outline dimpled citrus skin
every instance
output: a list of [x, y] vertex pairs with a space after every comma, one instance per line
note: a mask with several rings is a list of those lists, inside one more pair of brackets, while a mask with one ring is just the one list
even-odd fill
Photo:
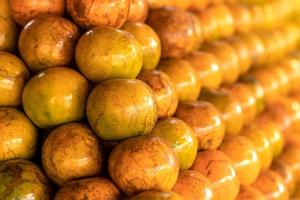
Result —
[[252, 186], [261, 191], [268, 200], [288, 200], [289, 198], [289, 194], [287, 188], [282, 179], [279, 175], [271, 170], [266, 170], [261, 173], [257, 179], [252, 185]]
[[198, 150], [213, 150], [217, 149], [220, 145], [224, 137], [225, 131], [225, 126], [220, 113], [213, 105], [207, 102], [201, 101], [187, 101], [179, 103], [179, 104], [176, 112], [174, 116], [184, 121], [193, 128], [195, 132], [198, 139]]
[[165, 8], [155, 9], [150, 11], [147, 21], [148, 24], [153, 28], [160, 38], [162, 46], [162, 58], [179, 58], [185, 55], [194, 50], [199, 45], [195, 44], [200, 41], [200, 36], [199, 31], [197, 26], [199, 25], [197, 20], [191, 13], [178, 9], [170, 7], [163, 7]]
[[213, 184], [214, 200], [235, 200], [239, 192], [240, 184], [235, 171], [229, 157], [225, 154], [219, 151], [213, 150], [215, 151], [209, 151], [199, 152], [195, 161], [191, 169], [199, 172], [205, 175], [211, 180]]
[[119, 140], [135, 136], [149, 134], [155, 125], [158, 116], [157, 113], [155, 98], [150, 87], [140, 80], [132, 79], [112, 79], [110, 80], [104, 81], [97, 85], [91, 93], [87, 103], [87, 117], [92, 128], [99, 137], [105, 140]]
[[190, 63], [194, 68], [198, 74], [199, 77], [203, 87], [205, 88], [212, 89], [217, 89], [220, 85], [222, 81], [222, 73], [219, 64], [219, 62], [216, 57], [212, 54], [204, 52], [196, 51], [194, 51], [185, 57], [186, 60], [190, 62]]
[[17, 26], [14, 22], [14, 21], [9, 18], [7, 18], [0, 16], [0, 39], [1, 37], [0, 44], [0, 51], [8, 51], [10, 52], [15, 50], [17, 45], [17, 43], [18, 31]]
[[241, 132], [241, 136], [242, 135], [249, 139], [253, 144], [256, 150], [261, 162], [261, 166], [262, 170], [265, 170], [269, 168], [272, 162], [273, 158], [273, 150], [270, 142], [268, 138], [264, 132], [256, 127], [248, 127], [250, 128], [246, 128]]
[[126, 31], [108, 27], [96, 27], [85, 33], [78, 41], [75, 52], [75, 59], [80, 71], [90, 80], [93, 82], [99, 82], [107, 79], [116, 78], [136, 78], [141, 69], [143, 62], [143, 53], [140, 45], [133, 35]]
[[161, 61], [157, 67], [157, 68], [167, 74], [169, 77], [178, 94], [179, 100], [183, 101], [184, 100], [196, 100], [200, 93], [201, 89], [201, 83], [196, 71], [195, 70], [188, 61], [181, 59], [171, 59], [169, 60], [165, 60]]
[[29, 77], [29, 71], [22, 61], [17, 57], [12, 54], [0, 51], [0, 67], [1, 65], [0, 74], [0, 94], [1, 92], [0, 101], [0, 106], [19, 106], [21, 103], [21, 97], [22, 93], [25, 83]]
[[75, 24], [68, 20], [58, 16], [42, 16], [32, 21], [25, 26], [21, 32], [18, 45], [20, 53], [23, 59], [30, 69], [36, 72], [47, 68], [68, 65], [72, 62], [75, 45], [79, 36], [79, 31]]
[[91, 28], [97, 26], [121, 27], [128, 18], [130, 5], [130, 0], [72, 0], [66, 0], [67, 10], [69, 14], [74, 21], [82, 27], [88, 29], [86, 28]]
[[145, 191], [129, 198], [128, 200], [185, 200], [185, 198], [184, 198], [178, 194], [175, 193], [170, 191]]
[[173, 191], [181, 195], [187, 199], [190, 200], [200, 200], [204, 199], [207, 200], [211, 200], [214, 198], [213, 195], [212, 183], [211, 180], [199, 172], [191, 170], [182, 170], [184, 171], [180, 171], [177, 181], [175, 185], [172, 190]]
[[16, 159], [17, 160], [12, 160], [0, 163], [0, 199], [3, 200], [28, 199], [35, 200], [50, 200], [51, 191], [51, 187], [49, 182], [46, 177], [40, 169], [33, 163], [29, 161]]
[[35, 127], [29, 119], [20, 111], [14, 108], [8, 107], [0, 107], [0, 130], [1, 134], [0, 135], [0, 162], [11, 159], [18, 158], [30, 159], [34, 154], [36, 149], [37, 141], [37, 131]]
[[240, 181], [241, 185], [249, 185], [253, 183], [256, 179], [258, 176], [260, 172], [261, 166], [260, 158], [259, 158], [254, 146], [250, 140], [243, 136], [236, 136], [232, 137], [229, 137], [225, 139], [219, 149], [228, 155], [232, 161], [235, 170]]
[[157, 35], [151, 27], [143, 23], [135, 22], [126, 22], [122, 28], [130, 33], [136, 38], [139, 43], [140, 44], [143, 55], [143, 64], [142, 69], [150, 70], [155, 68], [157, 65], [160, 59], [161, 53], [161, 45], [159, 37]]
[[63, 0], [29, 0], [31, 1], [10, 0], [10, 1], [12, 12], [13, 19], [20, 25], [23, 26], [27, 24], [30, 21], [38, 17], [39, 16], [47, 14], [52, 15], [59, 15], [59, 16], [63, 15], [65, 6], [65, 1]]
[[235, 135], [239, 134], [243, 126], [243, 117], [242, 108], [238, 101], [228, 92], [224, 90], [203, 90], [199, 98], [201, 100], [207, 101], [211, 103], [221, 112], [223, 120], [224, 120], [225, 126], [226, 135]]
[[266, 200], [266, 199], [262, 192], [261, 192], [255, 188], [251, 186], [241, 186], [239, 194], [237, 198], [235, 199], [238, 200]]
[[195, 133], [191, 127], [181, 120], [174, 118], [169, 118], [157, 122], [156, 126], [154, 128], [151, 133], [151, 135], [158, 136], [162, 138], [172, 146], [175, 153], [179, 160], [181, 170], [189, 169], [192, 165], [196, 157], [197, 152], [198, 148], [198, 141]]
[[154, 96], [156, 100], [158, 116], [160, 118], [165, 118], [170, 117], [175, 113], [178, 103], [178, 95], [172, 83], [167, 75], [163, 72], [159, 70], [143, 70], [139, 75], [137, 78], [142, 81], [144, 82], [153, 90]]
[[61, 187], [59, 190], [56, 194], [54, 200], [80, 200], [84, 199], [93, 200], [119, 200], [121, 197], [120, 191], [116, 187], [111, 181], [105, 178], [97, 177], [93, 178], [91, 178], [78, 180], [69, 182]]
[[61, 67], [51, 68], [38, 73], [31, 79], [27, 83], [24, 89], [22, 98], [24, 110], [31, 120], [40, 128], [48, 128], [69, 122], [80, 120], [84, 115], [86, 101], [88, 93], [88, 82], [81, 74], [69, 68]]
[[128, 20], [128, 21], [137, 22], [144, 22], [146, 19], [148, 15], [148, 0], [131, 0], [129, 13]]
[[139, 137], [131, 138], [123, 141], [116, 146], [110, 154], [108, 166], [110, 176], [114, 182], [126, 195], [130, 195], [147, 190], [171, 190], [175, 184], [179, 173], [179, 162], [171, 146], [158, 136], [141, 136]]
[[69, 123], [71, 124], [66, 124], [55, 129], [49, 135], [46, 139], [43, 145], [42, 152], [42, 160], [45, 171], [49, 178], [54, 182], [59, 185], [61, 185], [69, 181], [80, 178], [94, 176], [100, 174], [102, 167], [102, 160], [101, 149], [100, 144], [97, 138], [91, 131], [88, 127], [82, 124], [76, 123]]

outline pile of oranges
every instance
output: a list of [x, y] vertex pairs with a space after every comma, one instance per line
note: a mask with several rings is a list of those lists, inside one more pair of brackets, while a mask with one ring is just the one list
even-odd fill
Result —
[[222, 200], [300, 200], [300, 4], [298, 0], [72, 0], [1, 0], [0, 5], [0, 200]]

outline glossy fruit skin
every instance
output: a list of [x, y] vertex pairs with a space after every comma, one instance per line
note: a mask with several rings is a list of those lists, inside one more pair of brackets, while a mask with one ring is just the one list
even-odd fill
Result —
[[273, 150], [270, 142], [268, 137], [266, 136], [265, 132], [261, 130], [256, 127], [253, 126], [251, 127], [252, 126], [245, 128], [244, 129], [241, 133], [241, 135], [247, 138], [251, 141], [255, 148], [261, 163], [261, 170], [265, 170], [269, 168], [272, 162], [273, 158]]
[[10, 0], [11, 7], [12, 11], [12, 15], [15, 22], [16, 21], [19, 25], [24, 26], [30, 21], [40, 16], [48, 14], [51, 15], [55, 15], [62, 16], [64, 12], [65, 6], [65, 1], [63, 0], [30, 0], [26, 1], [14, 0]]
[[221, 115], [217, 109], [211, 104], [207, 102], [201, 101], [187, 101], [179, 103], [179, 104], [176, 112], [174, 116], [184, 121], [193, 128], [195, 132], [198, 139], [198, 150], [213, 150], [217, 149], [220, 145], [224, 137], [225, 133], [225, 126]]
[[194, 44], [200, 41], [199, 37], [198, 28], [199, 23], [195, 17], [192, 14], [185, 11], [173, 8], [167, 7], [169, 8], [163, 8], [157, 9], [150, 11], [147, 22], [154, 30], [160, 38], [162, 46], [162, 58], [180, 58], [185, 55], [194, 50], [198, 45]]
[[[110, 176], [117, 186], [127, 195], [131, 195], [135, 193], [147, 190], [170, 190], [175, 185], [179, 171], [179, 162], [171, 146], [159, 137], [153, 136], [141, 136], [139, 137], [131, 138], [123, 141], [115, 147], [110, 155], [108, 164]], [[153, 171], [153, 173], [149, 173], [149, 171]]]
[[11, 52], [15, 50], [17, 45], [18, 31], [17, 25], [16, 25], [14, 21], [9, 18], [7, 18], [0, 16], [0, 35], [1, 39], [0, 44], [0, 51], [7, 51]]
[[282, 67], [287, 73], [289, 77], [290, 87], [290, 92], [292, 93], [298, 91], [298, 87], [300, 82], [300, 60], [295, 58], [296, 57], [289, 57], [280, 61], [280, 64]]
[[295, 191], [296, 185], [296, 178], [293, 173], [292, 167], [291, 167], [282, 161], [281, 160], [277, 160], [271, 164], [273, 165], [269, 168], [276, 173], [283, 179], [284, 183], [288, 189], [290, 194], [291, 194]]
[[300, 149], [296, 148], [298, 147], [289, 146], [291, 147], [286, 147], [286, 148], [283, 152], [279, 157], [278, 160], [288, 167], [291, 170], [296, 181], [297, 182], [299, 182], [300, 178]]
[[143, 53], [139, 43], [134, 37], [134, 36], [126, 31], [108, 27], [96, 27], [85, 33], [78, 41], [75, 52], [75, 59], [80, 71], [92, 82], [99, 82], [107, 79], [116, 78], [136, 78], [142, 67], [143, 61]]
[[131, 0], [129, 13], [128, 20], [128, 21], [135, 22], [144, 22], [146, 19], [148, 15], [148, 0]]
[[153, 91], [154, 96], [156, 100], [157, 110], [158, 114], [158, 118], [162, 119], [165, 118], [172, 117], [175, 112], [177, 108], [178, 102], [178, 95], [170, 79], [167, 74], [159, 70], [142, 70], [138, 77], [136, 78], [146, 83]]
[[0, 107], [0, 133], [1, 131], [0, 138], [0, 162], [2, 161], [19, 158], [27, 159], [31, 159], [35, 153], [37, 142], [37, 131], [35, 127], [32, 123], [27, 117], [27, 116], [20, 111], [14, 108], [10, 107]]
[[11, 18], [11, 9], [9, 0], [2, 0], [0, 4], [0, 14], [1, 12], [0, 16], [3, 17], [7, 18]]
[[171, 59], [167, 60], [162, 60], [156, 68], [160, 70], [167, 74], [169, 77], [178, 94], [179, 100], [183, 101], [186, 100], [196, 100], [200, 93], [201, 89], [201, 83], [196, 71], [195, 70], [188, 61], [181, 59]]
[[232, 161], [235, 170], [240, 181], [241, 185], [249, 185], [253, 183], [259, 175], [261, 167], [261, 163], [257, 153], [255, 149], [255, 147], [250, 140], [243, 136], [235, 136], [233, 137], [229, 137], [225, 139], [219, 149], [228, 155]]
[[240, 4], [236, 5], [232, 5], [228, 8], [231, 10], [232, 15], [234, 19], [235, 29], [238, 33], [247, 33], [251, 31], [252, 27], [252, 16], [250, 10], [246, 5]]
[[89, 177], [94, 176], [100, 174], [102, 167], [102, 162], [101, 147], [98, 139], [87, 126], [77, 123], [70, 123], [59, 127], [53, 130], [46, 139], [43, 145], [42, 152], [42, 160], [45, 171], [49, 178], [54, 182], [59, 185], [61, 185], [69, 181], [85, 177]]
[[49, 68], [53, 67], [69, 65], [73, 58], [74, 51], [75, 45], [79, 36], [79, 31], [75, 24], [68, 20], [58, 16], [42, 16], [32, 21], [25, 26], [21, 32], [18, 45], [20, 53], [23, 59], [30, 69], [36, 72]]
[[219, 151], [205, 151], [203, 152], [199, 152], [195, 161], [191, 169], [200, 172], [206, 176], [212, 181], [213, 185], [214, 199], [217, 200], [235, 200], [239, 192], [240, 184], [235, 171], [231, 162], [227, 155]]
[[116, 186], [109, 180], [105, 178], [99, 177], [94, 177], [96, 178], [91, 178], [78, 180], [69, 182], [62, 186], [56, 194], [54, 200], [80, 200], [86, 198], [90, 200], [117, 200], [121, 198], [121, 196], [120, 192]]
[[256, 188], [261, 191], [268, 200], [288, 200], [289, 198], [288, 190], [287, 189], [284, 183], [284, 182], [280, 176], [271, 170], [267, 170], [262, 172], [252, 186]]
[[0, 94], [1, 92], [0, 101], [0, 106], [19, 106], [21, 103], [21, 98], [23, 89], [25, 84], [29, 77], [29, 71], [27, 67], [25, 65], [22, 60], [12, 54], [4, 52], [5, 51], [0, 51], [0, 63], [1, 67], [0, 76]]
[[50, 128], [55, 126], [73, 121], [78, 121], [84, 116], [85, 104], [88, 93], [88, 82], [81, 74], [76, 71], [69, 68], [61, 67], [51, 68], [40, 72], [28, 81], [24, 89], [22, 98], [24, 110], [31, 120], [40, 128]]
[[112, 79], [110, 80], [104, 81], [97, 85], [91, 93], [87, 103], [87, 117], [92, 128], [99, 137], [105, 140], [119, 140], [136, 136], [149, 134], [155, 125], [158, 116], [156, 104], [154, 95], [150, 87], [140, 80], [132, 79]]
[[174, 192], [168, 191], [165, 192], [161, 191], [146, 191], [138, 194], [129, 198], [128, 200], [185, 200], [185, 198], [184, 198], [178, 194]]
[[233, 35], [235, 30], [234, 19], [228, 6], [221, 4], [219, 4], [212, 7], [210, 8], [217, 19], [218, 23], [218, 29], [217, 29], [221, 37], [228, 37]]
[[217, 18], [210, 7], [207, 8], [207, 9], [200, 11], [202, 12], [197, 12], [196, 15], [202, 25], [203, 38], [205, 42], [206, 41], [209, 42], [217, 40], [220, 36], [218, 29], [218, 20]]
[[136, 38], [139, 43], [140, 44], [143, 55], [143, 64], [142, 69], [149, 70], [155, 69], [160, 59], [161, 53], [161, 45], [160, 40], [158, 36], [151, 27], [143, 23], [135, 22], [126, 22], [122, 28], [130, 33]]
[[241, 83], [238, 83], [231, 86], [225, 87], [223, 88], [226, 90], [236, 98], [240, 104], [242, 108], [243, 112], [243, 120], [245, 125], [249, 124], [250, 123], [255, 119], [257, 112], [257, 107], [256, 100], [250, 88], [246, 87], [247, 86]]
[[266, 199], [262, 192], [261, 192], [255, 188], [251, 186], [241, 186], [239, 194], [237, 198], [235, 199], [238, 200], [247, 200], [251, 199], [260, 200], [266, 200]]
[[202, 84], [202, 87], [209, 89], [217, 89], [220, 85], [222, 81], [222, 74], [219, 63], [218, 59], [212, 54], [204, 52], [196, 51], [194, 51], [185, 57], [185, 61], [186, 60], [193, 66], [199, 77]]
[[201, 100], [207, 101], [213, 104], [220, 112], [222, 116], [225, 126], [226, 135], [235, 135], [239, 134], [244, 124], [242, 109], [242, 108], [239, 102], [227, 91], [220, 89], [218, 90], [203, 90], [199, 98]]
[[0, 163], [0, 196], [1, 200], [23, 199], [27, 199], [29, 198], [33, 200], [50, 200], [51, 192], [51, 187], [49, 182], [47, 178], [39, 168], [33, 163], [27, 160], [15, 159], [16, 160], [11, 160], [4, 162]]
[[223, 83], [226, 84], [230, 84], [234, 83], [237, 79], [240, 73], [239, 63], [237, 54], [232, 46], [227, 42], [222, 41], [218, 41], [205, 46], [204, 45], [204, 50], [213, 54], [219, 59], [220, 67], [222, 72], [223, 78]]
[[118, 28], [122, 26], [128, 18], [130, 6], [130, 0], [115, 0], [111, 1], [101, 0], [66, 0], [66, 4], [67, 10], [72, 19], [79, 25], [83, 28], [87, 29], [98, 26], [107, 26], [114, 27]]
[[211, 180], [199, 172], [191, 170], [182, 170], [180, 172], [176, 183], [172, 190], [173, 191], [179, 194], [185, 198], [191, 200], [198, 200], [203, 199], [212, 200], [213, 198], [213, 192]]
[[198, 141], [195, 133], [191, 127], [187, 125], [184, 121], [174, 118], [169, 118], [157, 122], [156, 126], [154, 128], [151, 133], [151, 135], [158, 136], [160, 137], [170, 144], [173, 148], [173, 149], [179, 160], [180, 168], [181, 170], [185, 170], [189, 169], [192, 165], [196, 157], [198, 148]]

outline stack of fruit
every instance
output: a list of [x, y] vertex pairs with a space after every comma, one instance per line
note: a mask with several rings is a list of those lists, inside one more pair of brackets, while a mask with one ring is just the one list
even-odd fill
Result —
[[0, 200], [185, 200], [300, 200], [300, 4], [297, 0], [111, 0], [0, 0]]

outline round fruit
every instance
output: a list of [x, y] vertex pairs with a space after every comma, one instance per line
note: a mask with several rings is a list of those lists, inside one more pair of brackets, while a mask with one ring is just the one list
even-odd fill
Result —
[[295, 177], [291, 168], [292, 167], [290, 167], [281, 161], [280, 160], [276, 160], [272, 165], [270, 169], [276, 173], [283, 179], [284, 183], [287, 187], [290, 193], [292, 194], [295, 188], [296, 184], [296, 177]]
[[222, 41], [219, 41], [212, 43], [204, 47], [204, 51], [205, 50], [215, 55], [219, 60], [219, 62], [223, 77], [223, 83], [227, 84], [231, 84], [235, 82], [240, 74], [240, 70], [238, 56], [236, 52], [232, 46], [227, 42]]
[[75, 45], [79, 36], [79, 31], [77, 27], [71, 22], [61, 17], [55, 16], [44, 16], [34, 20], [30, 23], [25, 26], [20, 35], [19, 42], [19, 50], [22, 57], [30, 69], [36, 72], [43, 70], [47, 68], [61, 66], [69, 65], [73, 58], [74, 51]]
[[195, 160], [198, 148], [198, 141], [196, 135], [191, 127], [181, 120], [174, 118], [169, 118], [157, 122], [156, 126], [154, 128], [151, 133], [151, 135], [158, 136], [162, 138], [172, 146], [175, 153], [179, 159], [180, 169], [185, 170], [190, 168]]
[[157, 106], [158, 118], [167, 118], [173, 116], [177, 108], [178, 102], [178, 95], [172, 83], [167, 75], [163, 72], [159, 70], [144, 70], [143, 69], [137, 78], [142, 81], [146, 83], [153, 91]]
[[0, 162], [3, 161], [17, 158], [30, 159], [32, 158], [35, 152], [37, 143], [37, 131], [35, 127], [29, 119], [23, 113], [18, 110], [14, 108], [8, 107], [0, 107], [0, 133], [1, 131], [0, 138]]
[[251, 186], [241, 186], [239, 194], [237, 198], [235, 199], [238, 200], [266, 200], [266, 199], [262, 192], [261, 192], [255, 188]]
[[148, 1], [146, 0], [131, 0], [129, 13], [128, 20], [128, 21], [137, 22], [144, 22], [146, 19], [148, 15]]
[[12, 54], [0, 51], [0, 64], [1, 68], [0, 73], [0, 94], [1, 92], [0, 101], [0, 106], [19, 106], [21, 103], [21, 97], [22, 93], [25, 83], [29, 77], [29, 71], [22, 61], [17, 57]]
[[250, 140], [254, 146], [259, 158], [261, 162], [261, 169], [264, 170], [268, 169], [270, 166], [272, 162], [273, 158], [273, 150], [270, 142], [269, 139], [263, 131], [254, 126], [250, 126], [250, 127], [244, 129], [241, 134]]
[[261, 173], [257, 179], [253, 184], [254, 187], [261, 191], [268, 200], [288, 200], [289, 198], [289, 196], [287, 188], [284, 183], [284, 182], [280, 176], [276, 173], [270, 170], [266, 170]]
[[210, 7], [206, 9], [201, 11], [196, 14], [202, 26], [203, 38], [205, 41], [209, 42], [217, 40], [220, 36], [218, 29], [218, 20], [216, 16], [214, 15], [213, 11]]
[[243, 117], [242, 108], [238, 101], [228, 92], [224, 90], [203, 90], [201, 94], [200, 99], [211, 103], [221, 112], [223, 120], [224, 120], [225, 126], [226, 135], [235, 135], [239, 134], [243, 126]]
[[61, 185], [69, 181], [80, 178], [93, 176], [98, 175], [101, 171], [102, 165], [102, 161], [101, 148], [99, 142], [97, 138], [88, 127], [82, 124], [76, 123], [71, 123], [59, 127], [55, 129], [49, 135], [46, 139], [43, 145], [42, 154], [42, 160], [45, 171], [49, 178], [54, 182], [59, 185]]
[[250, 140], [243, 136], [237, 136], [233, 137], [230, 137], [225, 139], [220, 147], [220, 151], [224, 152], [225, 153], [229, 156], [233, 163], [234, 168], [240, 181], [241, 185], [249, 185], [253, 183], [256, 179], [260, 173], [261, 165], [259, 157], [256, 151], [255, 147]]
[[0, 16], [0, 39], [1, 37], [0, 44], [0, 51], [7, 51], [11, 52], [15, 50], [17, 45], [18, 32], [17, 25], [11, 19]]
[[88, 93], [88, 82], [81, 74], [69, 68], [61, 67], [50, 68], [35, 75], [32, 79], [28, 81], [24, 89], [22, 98], [24, 110], [31, 120], [40, 128], [50, 128], [55, 126], [73, 121], [78, 121], [84, 116], [85, 104]]
[[154, 136], [142, 136], [138, 137], [132, 138], [123, 141], [116, 146], [110, 155], [109, 160], [109, 173], [116, 185], [127, 195], [131, 195], [138, 192], [148, 190], [170, 190], [175, 185], [179, 170], [179, 163], [175, 154], [171, 146], [158, 137]]
[[186, 199], [177, 194], [173, 192], [169, 191], [164, 192], [162, 191], [147, 191], [140, 193], [128, 199], [129, 200], [184, 200]]
[[299, 182], [300, 178], [300, 149], [296, 148], [298, 147], [294, 147], [290, 146], [292, 147], [287, 147], [283, 152], [278, 159], [280, 161], [285, 165], [291, 170], [296, 181], [297, 182]]
[[11, 18], [11, 9], [9, 0], [2, 0], [0, 4], [0, 16], [3, 17], [7, 18]]
[[47, 200], [50, 200], [51, 191], [51, 187], [49, 182], [46, 177], [43, 173], [41, 169], [40, 169], [33, 163], [29, 161], [16, 159], [17, 160], [11, 160], [4, 162], [0, 163], [0, 188], [1, 190], [0, 195], [0, 199], [4, 200], [21, 199]]
[[252, 27], [252, 17], [251, 13], [249, 9], [246, 5], [240, 4], [236, 4], [238, 5], [232, 5], [229, 7], [231, 11], [232, 15], [234, 19], [234, 24], [235, 28], [238, 33], [247, 33], [251, 31]]
[[198, 139], [198, 150], [213, 150], [217, 149], [220, 145], [224, 137], [225, 131], [225, 126], [220, 113], [213, 105], [207, 102], [201, 101], [188, 101], [180, 103], [174, 116], [184, 121], [193, 128], [195, 132]]
[[279, 65], [282, 66], [282, 70], [283, 68], [286, 72], [289, 78], [290, 88], [290, 92], [296, 92], [298, 91], [298, 87], [300, 83], [300, 60], [292, 57], [287, 57], [280, 61]]
[[179, 194], [185, 198], [189, 200], [197, 200], [201, 199], [210, 200], [214, 199], [213, 194], [213, 192], [211, 180], [199, 172], [190, 170], [182, 170], [184, 171], [180, 171], [177, 181], [175, 185], [172, 190], [173, 191]]
[[200, 40], [200, 36], [198, 32], [199, 24], [197, 20], [191, 13], [181, 10], [168, 7], [157, 9], [150, 11], [147, 21], [148, 24], [153, 28], [160, 38], [162, 45], [162, 58], [179, 58], [187, 54], [195, 49], [196, 45]]
[[218, 59], [212, 54], [205, 52], [195, 51], [185, 57], [186, 60], [190, 62], [190, 63], [194, 68], [200, 78], [200, 82], [201, 82], [203, 87], [205, 88], [212, 89], [217, 89], [220, 85], [222, 81], [222, 73], [220, 68]]
[[118, 200], [122, 197], [118, 189], [110, 180], [103, 178], [98, 177], [100, 178], [95, 178], [83, 179], [69, 182], [61, 187], [57, 193], [56, 194], [54, 200], [80, 200], [84, 199], [95, 200]]
[[140, 71], [143, 63], [143, 53], [139, 43], [131, 34], [126, 31], [108, 27], [97, 27], [87, 32], [82, 36], [77, 44], [75, 59], [80, 71], [90, 80], [94, 82], [99, 82], [107, 79], [116, 78], [135, 78]]
[[256, 100], [250, 88], [246, 87], [247, 86], [241, 83], [236, 83], [236, 84], [223, 88], [226, 90], [233, 96], [237, 99], [240, 104], [242, 108], [243, 118], [245, 120], [243, 120], [246, 125], [252, 122], [255, 118], [257, 113], [257, 109]]
[[282, 69], [280, 65], [274, 65], [276, 66], [272, 66], [272, 70], [269, 71], [272, 73], [273, 73], [277, 80], [279, 85], [279, 94], [286, 95], [290, 92], [290, 82], [288, 73], [283, 69]]
[[248, 72], [251, 66], [252, 62], [250, 52], [246, 44], [238, 37], [233, 37], [226, 40], [231, 44], [232, 48], [233, 47], [237, 54], [239, 63], [240, 71], [241, 74], [244, 74]]
[[87, 103], [87, 116], [91, 126], [99, 137], [105, 140], [119, 140], [135, 136], [148, 134], [154, 128], [157, 118], [157, 111], [155, 99], [151, 88], [141, 81], [133, 79], [134, 80], [124, 79], [112, 79], [110, 80], [104, 81], [97, 85], [91, 93]]
[[153, 30], [152, 28], [145, 24], [136, 22], [127, 22], [123, 27], [123, 29], [127, 31], [133, 35], [137, 40], [140, 44], [143, 55], [143, 64], [142, 68], [148, 70], [154, 69], [157, 65], [160, 59], [161, 53], [161, 45], [160, 40], [157, 35]]
[[240, 184], [235, 171], [229, 158], [223, 153], [219, 151], [205, 151], [203, 152], [199, 152], [195, 161], [191, 169], [200, 172], [206, 176], [212, 181], [213, 185], [214, 199], [221, 200], [234, 200], [237, 196], [239, 192]]
[[48, 14], [51, 15], [59, 15], [59, 16], [63, 15], [65, 7], [65, 0], [28, 0], [24, 1], [16, 0], [10, 0], [10, 4], [12, 9], [12, 14], [14, 19], [19, 25], [23, 26], [27, 24], [30, 21], [38, 17], [39, 16]]
[[169, 77], [178, 94], [179, 100], [183, 101], [186, 100], [196, 100], [198, 97], [200, 93], [201, 89], [201, 83], [196, 71], [195, 70], [188, 61], [180, 59], [171, 59], [169, 60], [164, 60], [160, 62], [157, 68], [167, 74]]
[[130, 0], [109, 0], [111, 1], [103, 0], [66, 0], [66, 4], [67, 10], [72, 19], [78, 24], [82, 27], [88, 29], [97, 26], [109, 26], [118, 28], [122, 26], [128, 18], [130, 6]]

